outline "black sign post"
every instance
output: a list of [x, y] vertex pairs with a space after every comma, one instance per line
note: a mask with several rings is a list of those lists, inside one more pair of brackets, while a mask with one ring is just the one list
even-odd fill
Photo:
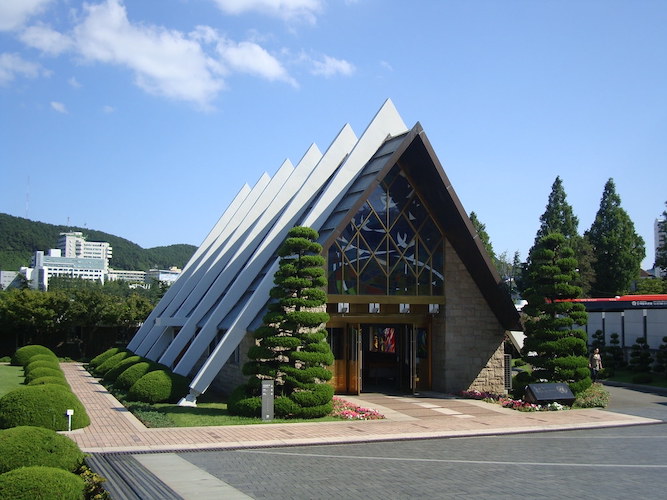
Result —
[[538, 384], [529, 384], [526, 388], [525, 401], [536, 404], [544, 404], [552, 402], [556, 402], [560, 404], [571, 406], [574, 402], [576, 398], [571, 391], [568, 385], [564, 383], [542, 383]]

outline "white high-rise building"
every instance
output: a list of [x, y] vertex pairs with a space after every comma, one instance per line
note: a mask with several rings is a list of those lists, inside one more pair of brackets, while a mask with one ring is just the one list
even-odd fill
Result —
[[58, 242], [58, 248], [62, 251], [63, 257], [71, 258], [104, 259], [108, 267], [108, 262], [112, 257], [112, 248], [108, 242], [99, 242], [87, 241], [81, 232], [71, 232], [67, 233], [61, 233]]
[[[665, 221], [657, 218], [654, 223], [654, 234], [655, 256], [656, 261], [658, 257], [659, 249], [664, 245], [667, 240], [667, 232], [661, 229], [661, 223]], [[662, 269], [654, 265], [654, 273], [656, 277], [661, 277], [665, 275], [665, 272], [661, 270]]]

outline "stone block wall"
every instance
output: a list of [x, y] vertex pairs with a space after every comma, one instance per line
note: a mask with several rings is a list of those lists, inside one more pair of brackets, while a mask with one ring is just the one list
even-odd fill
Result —
[[440, 314], [433, 318], [432, 328], [433, 378], [432, 390], [451, 393], [472, 389], [497, 393], [504, 393], [504, 329], [495, 316], [462, 262], [451, 245], [447, 242], [445, 252], [445, 305]]

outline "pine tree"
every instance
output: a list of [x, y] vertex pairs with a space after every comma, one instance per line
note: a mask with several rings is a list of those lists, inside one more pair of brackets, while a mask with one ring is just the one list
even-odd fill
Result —
[[608, 375], [612, 376], [616, 370], [622, 368], [626, 365], [624, 357], [623, 350], [620, 346], [619, 334], [613, 332], [610, 336], [609, 344], [605, 349], [605, 356], [603, 359], [603, 366]]
[[592, 339], [591, 348], [593, 349], [598, 348], [602, 352], [605, 346], [605, 339], [604, 334], [602, 330], [596, 330], [596, 332], [592, 335]]
[[634, 225], [629, 216], [621, 206], [620, 196], [616, 193], [613, 179], [609, 179], [605, 186], [600, 206], [590, 230], [586, 234], [593, 247], [596, 260], [593, 266], [596, 277], [592, 295], [599, 297], [611, 297], [624, 294], [628, 291], [633, 280], [639, 277], [641, 263], [645, 255], [644, 241], [635, 231]]
[[654, 371], [658, 374], [664, 377], [667, 377], [667, 336], [662, 338], [662, 342], [656, 355], [655, 360]]
[[555, 178], [544, 213], [540, 217], [540, 226], [536, 234], [534, 245], [529, 251], [526, 263], [523, 267], [518, 283], [520, 291], [524, 291], [531, 286], [527, 270], [533, 258], [532, 254], [539, 241], [545, 236], [551, 233], [559, 233], [564, 236], [568, 244], [574, 251], [578, 263], [577, 274], [574, 283], [581, 288], [583, 296], [588, 296], [593, 279], [592, 260], [593, 256], [591, 247], [587, 240], [578, 234], [578, 226], [579, 222], [566, 198], [566, 194], [561, 180], [559, 176]]
[[549, 196], [547, 205], [545, 211], [540, 218], [541, 225], [537, 232], [535, 240], [536, 245], [541, 238], [551, 233], [556, 232], [560, 233], [569, 241], [578, 236], [578, 218], [574, 215], [572, 207], [566, 200], [566, 195], [561, 178], [557, 176], [552, 186], [552, 190]]
[[470, 213], [470, 219], [479, 237], [489, 256], [494, 264], [495, 265], [497, 259], [493, 247], [491, 243], [489, 234], [486, 230], [486, 225], [481, 222], [478, 218], [476, 213], [474, 211]]
[[650, 353], [649, 346], [645, 339], [642, 337], [638, 337], [635, 342], [631, 347], [629, 366], [635, 372], [642, 373], [649, 372], [653, 359]]
[[274, 276], [274, 285], [270, 294], [274, 301], [269, 304], [268, 311], [263, 318], [264, 325], [253, 332], [257, 343], [248, 350], [249, 361], [243, 367], [244, 374], [250, 376], [248, 383], [236, 389], [230, 398], [228, 407], [233, 414], [258, 416], [261, 408], [261, 381], [267, 379], [275, 381], [275, 414], [282, 417], [315, 418], [326, 415], [332, 411], [333, 387], [326, 382], [331, 379], [332, 374], [326, 367], [333, 364], [333, 355], [326, 340], [327, 333], [323, 326], [330, 319], [325, 310], [326, 294], [322, 288], [326, 285], [323, 265], [325, 260], [320, 254], [322, 248], [315, 240], [319, 237], [315, 230], [304, 227], [296, 227], [290, 230], [286, 239], [278, 252], [280, 259], [279, 267]]
[[577, 298], [581, 291], [580, 287], [572, 284], [576, 279], [577, 262], [572, 249], [567, 244], [566, 239], [561, 233], [550, 233], [540, 239], [533, 251], [533, 257], [528, 270], [528, 277], [531, 284], [524, 296], [528, 302], [523, 311], [527, 316], [525, 323], [526, 338], [524, 344], [523, 355], [534, 351], [537, 355], [530, 358], [534, 369], [532, 375], [532, 381], [567, 382], [574, 394], [582, 392], [591, 385], [587, 354], [587, 333], [579, 327], [587, 323], [587, 315], [583, 304], [566, 300]]

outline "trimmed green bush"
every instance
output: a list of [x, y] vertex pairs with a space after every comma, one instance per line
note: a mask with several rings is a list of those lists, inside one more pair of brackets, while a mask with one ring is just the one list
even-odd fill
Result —
[[90, 360], [88, 364], [91, 368], [95, 368], [112, 356], [120, 352], [122, 349], [114, 347], [107, 350], [96, 356]]
[[29, 364], [36, 361], [47, 361], [54, 362], [58, 364], [59, 364], [59, 360], [55, 354], [51, 355], [52, 354], [37, 354], [30, 357], [29, 360], [28, 364]]
[[97, 376], [102, 377], [111, 369], [123, 360], [132, 354], [127, 351], [120, 351], [107, 359], [102, 363], [93, 369], [93, 373]]
[[68, 419], [66, 415], [66, 410], [71, 409], [75, 411], [72, 417], [72, 429], [84, 428], [90, 424], [90, 420], [84, 407], [75, 395], [65, 387], [53, 384], [20, 387], [9, 392], [0, 399], [0, 429], [26, 425], [42, 427], [58, 431], [64, 431], [68, 429]]
[[0, 475], [0, 498], [15, 500], [78, 500], [83, 498], [84, 486], [84, 480], [76, 475], [60, 468], [40, 466], [31, 466], [12, 470]]
[[44, 346], [38, 345], [27, 345], [18, 349], [17, 349], [12, 357], [11, 364], [17, 366], [24, 366], [28, 364], [31, 357], [35, 355], [40, 354], [53, 355], [55, 358], [55, 353], [48, 348]]
[[75, 442], [65, 436], [48, 429], [32, 426], [20, 426], [0, 431], [0, 474], [25, 466], [32, 466], [37, 465], [61, 468], [73, 473], [83, 464], [84, 454]]
[[118, 375], [114, 384], [115, 387], [121, 389], [129, 389], [143, 376], [152, 371], [159, 369], [159, 364], [149, 361], [141, 361], [125, 369], [122, 373]]
[[141, 361], [142, 357], [135, 355], [133, 355], [126, 358], [121, 361], [115, 366], [109, 370], [104, 374], [103, 379], [106, 382], [113, 383], [121, 373], [131, 366]]
[[34, 356], [30, 361], [29, 364], [24, 367], [24, 373], [27, 374], [33, 370], [37, 368], [48, 368], [57, 370], [62, 371], [59, 363], [57, 359], [55, 361], [51, 360], [50, 361], [44, 360], [34, 360]]
[[25, 382], [28, 383], [37, 378], [48, 376], [65, 378], [64, 373], [59, 369], [50, 368], [46, 367], [38, 367], [31, 371], [25, 375]]
[[170, 372], [166, 370], [155, 370], [141, 377], [130, 389], [128, 393], [128, 399], [134, 401], [139, 401], [149, 403], [172, 402], [176, 402], [187, 394], [189, 382], [187, 378]]
[[44, 376], [33, 379], [25, 385], [31, 386], [38, 385], [51, 384], [55, 384], [60, 385], [68, 389], [72, 389], [69, 384], [65, 377], [47, 376]]

